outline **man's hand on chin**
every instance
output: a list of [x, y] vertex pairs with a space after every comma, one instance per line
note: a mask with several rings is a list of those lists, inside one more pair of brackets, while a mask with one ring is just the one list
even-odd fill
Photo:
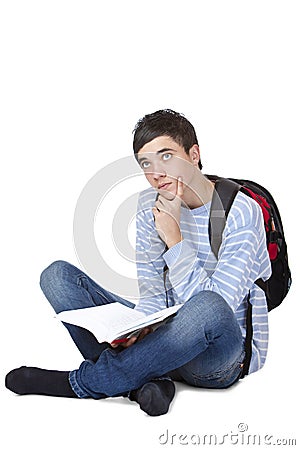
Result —
[[180, 210], [183, 194], [183, 182], [181, 177], [178, 177], [177, 182], [177, 186], [176, 195], [171, 198], [167, 198], [160, 194], [158, 197], [154, 207], [152, 209], [153, 214], [157, 231], [160, 237], [166, 244], [168, 248], [172, 247], [182, 240], [182, 237], [180, 229]]

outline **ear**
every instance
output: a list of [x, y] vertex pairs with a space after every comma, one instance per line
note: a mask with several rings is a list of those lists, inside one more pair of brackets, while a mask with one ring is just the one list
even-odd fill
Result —
[[195, 144], [190, 148], [189, 153], [189, 155], [192, 161], [193, 165], [198, 166], [198, 164], [200, 160], [200, 149], [198, 145], [196, 144]]

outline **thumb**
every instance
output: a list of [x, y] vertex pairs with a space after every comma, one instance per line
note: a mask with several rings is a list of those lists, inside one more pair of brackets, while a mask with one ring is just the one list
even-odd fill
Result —
[[177, 193], [176, 195], [180, 198], [184, 197], [183, 196], [183, 181], [181, 176], [179, 176], [177, 180]]

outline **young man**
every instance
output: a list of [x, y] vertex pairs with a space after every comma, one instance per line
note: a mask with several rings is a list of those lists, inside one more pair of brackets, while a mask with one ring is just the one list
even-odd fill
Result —
[[[241, 376], [245, 353], [244, 346], [248, 293], [252, 304], [253, 325], [252, 356], [249, 373], [256, 371], [263, 366], [266, 358], [268, 338], [268, 321], [265, 294], [254, 282], [259, 278], [268, 279], [271, 271], [261, 210], [255, 201], [241, 193], [237, 194], [229, 214], [217, 261], [210, 247], [208, 231], [209, 212], [214, 186], [203, 174], [198, 143], [194, 128], [185, 117], [171, 110], [162, 110], [145, 116], [136, 124], [133, 144], [135, 156], [151, 187], [140, 194], [137, 217], [136, 253], [140, 300], [136, 308], [148, 314], [175, 304], [183, 305], [174, 316], [153, 332], [149, 327], [122, 346], [115, 347], [106, 343], [99, 344], [90, 332], [72, 325], [65, 324], [85, 359], [77, 370], [63, 372], [24, 367], [11, 371], [6, 378], [6, 387], [19, 394], [33, 393], [59, 396], [100, 399], [109, 396], [126, 396], [138, 402], [141, 408], [152, 416], [167, 413], [175, 392], [173, 380], [181, 381], [197, 387], [214, 388], [226, 388], [238, 381]], [[103, 289], [80, 270], [66, 262], [56, 261], [41, 274], [41, 288], [56, 312], [119, 301], [130, 307], [135, 307], [125, 300]]]

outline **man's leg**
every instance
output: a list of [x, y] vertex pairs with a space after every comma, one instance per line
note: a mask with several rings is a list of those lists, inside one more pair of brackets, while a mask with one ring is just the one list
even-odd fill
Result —
[[[103, 305], [117, 301], [129, 307], [133, 308], [134, 304], [104, 289], [78, 268], [65, 261], [55, 261], [42, 272], [40, 279], [40, 285], [44, 294], [56, 313], [67, 310], [84, 308]], [[76, 345], [84, 358], [96, 361], [103, 350], [110, 346], [106, 343], [99, 343], [91, 332], [83, 328], [70, 324], [64, 323]]]
[[174, 317], [170, 319], [161, 327], [121, 353], [117, 353], [111, 349], [104, 350], [96, 362], [86, 361], [81, 364], [80, 369], [70, 372], [70, 382], [73, 389], [79, 397], [85, 397], [102, 398], [106, 396], [115, 396], [122, 392], [129, 391], [137, 388], [150, 380], [161, 376], [181, 367], [197, 358], [201, 360], [207, 352], [212, 355], [218, 353], [218, 360], [211, 359], [210, 366], [210, 373], [230, 367], [240, 358], [243, 351], [243, 341], [241, 331], [233, 312], [223, 298], [217, 294], [209, 291], [203, 291], [186, 302]]
[[[230, 347], [225, 346], [221, 348], [217, 346], [210, 346], [205, 353], [199, 355], [191, 361], [185, 364], [181, 367], [168, 373], [168, 376], [174, 381], [180, 381], [196, 387], [220, 389], [227, 388], [229, 387], [238, 381], [242, 373], [242, 369], [244, 362], [245, 354], [243, 345], [240, 347], [237, 343], [236, 352]], [[237, 357], [233, 357], [234, 353]], [[231, 341], [230, 339], [229, 344], [230, 345]]]
[[[102, 305], [117, 301], [133, 309], [134, 304], [104, 289], [79, 269], [65, 261], [56, 261], [43, 271], [40, 282], [41, 287], [46, 297], [54, 309], [58, 313], [64, 310], [76, 309]], [[16, 393], [21, 394], [26, 394], [30, 393], [71, 397], [77, 396], [70, 387], [69, 380], [69, 372], [52, 371], [23, 366], [10, 372], [6, 377], [6, 387]], [[174, 396], [175, 388], [171, 380], [167, 379], [153, 380], [142, 387], [126, 394], [132, 400], [136, 401], [144, 411], [151, 415], [158, 415], [166, 413]], [[85, 359], [96, 361], [101, 353], [111, 346], [107, 343], [99, 343], [89, 331], [77, 326], [65, 323], [65, 325], [78, 348]]]
[[[211, 355], [219, 353], [218, 360], [210, 359], [210, 373], [217, 373], [237, 364], [241, 357], [243, 350], [243, 340], [239, 326], [232, 310], [223, 298], [218, 294], [204, 290], [186, 302], [174, 317], [170, 319], [161, 327], [130, 347], [120, 352], [107, 348], [102, 352], [96, 362], [87, 360], [80, 365], [79, 369], [73, 371], [68, 374], [71, 387], [78, 397], [84, 398], [91, 397], [97, 399], [114, 396], [137, 389], [146, 383], [173, 371], [197, 360], [207, 360], [206, 352]], [[45, 390], [47, 388], [49, 375], [45, 370], [44, 383]], [[54, 391], [49, 395], [56, 395]], [[29, 386], [29, 393], [32, 386]], [[50, 375], [55, 378], [55, 374]]]

